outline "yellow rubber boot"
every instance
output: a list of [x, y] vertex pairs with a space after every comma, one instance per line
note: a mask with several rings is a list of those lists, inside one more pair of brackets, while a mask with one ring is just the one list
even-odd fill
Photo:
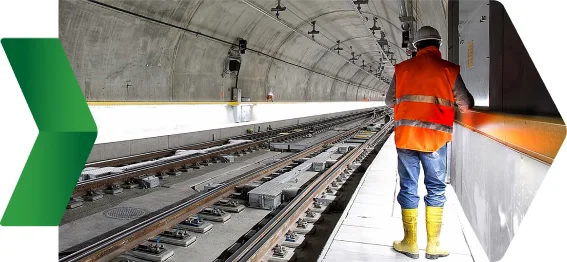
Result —
[[419, 251], [417, 243], [417, 223], [418, 209], [417, 208], [413, 209], [402, 209], [402, 217], [404, 232], [404, 239], [400, 241], [394, 241], [393, 246], [394, 250], [407, 256], [415, 259], [419, 258]]
[[439, 240], [442, 223], [443, 211], [443, 207], [434, 207], [426, 206], [426, 224], [427, 236], [428, 240], [426, 250], [426, 259], [436, 259], [440, 257], [445, 257], [449, 255], [449, 251], [446, 250], [440, 247], [440, 242]]

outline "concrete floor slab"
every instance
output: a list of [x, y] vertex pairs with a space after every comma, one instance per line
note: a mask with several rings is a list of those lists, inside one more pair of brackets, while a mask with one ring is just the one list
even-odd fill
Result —
[[[406, 256], [393, 251], [391, 247], [385, 246], [360, 243], [335, 240], [331, 246], [326, 258], [321, 261], [328, 262], [351, 261], [355, 262], [370, 261], [404, 262], [430, 261], [425, 258], [425, 251], [420, 250], [420, 259], [412, 259]], [[473, 262], [473, 259], [469, 255], [453, 254], [438, 261], [465, 262]]]
[[[393, 251], [392, 244], [394, 240], [402, 239], [404, 234], [401, 218], [401, 209], [396, 199], [399, 188], [399, 184], [396, 170], [397, 166], [395, 158], [396, 154], [393, 136], [390, 137], [367, 171], [345, 211], [321, 256], [319, 261], [416, 261]], [[459, 203], [448, 194], [447, 201], [444, 211], [443, 224], [440, 239], [441, 244], [451, 252], [450, 256], [442, 261], [473, 261], [470, 250], [462, 229], [462, 220], [458, 219], [455, 205]], [[423, 184], [423, 171], [422, 171], [418, 193], [421, 197], [418, 222], [418, 245], [422, 253], [419, 260], [424, 261], [425, 257], [424, 251], [427, 243], [427, 238], [425, 222], [425, 205], [423, 200], [426, 190]], [[453, 190], [449, 185], [446, 190]]]

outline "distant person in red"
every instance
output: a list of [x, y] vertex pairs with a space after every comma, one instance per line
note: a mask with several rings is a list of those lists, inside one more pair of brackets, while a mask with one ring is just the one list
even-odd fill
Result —
[[273, 102], [273, 92], [272, 94], [271, 90], [267, 96], [267, 101], [269, 102]]

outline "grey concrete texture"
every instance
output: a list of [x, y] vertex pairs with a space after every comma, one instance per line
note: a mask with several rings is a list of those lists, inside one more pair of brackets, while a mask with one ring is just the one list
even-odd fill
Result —
[[270, 125], [275, 129], [293, 125], [335, 117], [353, 113], [367, 111], [365, 110], [357, 110], [306, 117], [270, 122], [232, 127], [180, 134], [124, 141], [99, 144], [95, 144], [88, 158], [87, 163], [134, 155], [138, 154], [167, 149], [213, 140], [213, 135], [215, 140], [222, 139], [245, 134], [247, 129], [252, 128], [256, 131], [259, 125], [263, 131]]
[[[264, 101], [268, 91], [273, 90], [277, 101], [359, 101], [366, 97], [379, 102], [388, 85], [360, 68], [363, 59], [367, 65], [378, 61], [381, 56], [380, 49], [368, 28], [372, 25], [374, 15], [379, 18], [377, 25], [382, 27], [398, 62], [408, 58], [401, 46], [401, 26], [398, 18], [399, 0], [373, 0], [361, 10], [369, 22], [363, 20], [349, 1], [340, 0], [324, 1], [310, 1], [290, 0], [283, 3], [288, 9], [279, 16], [286, 26], [242, 1], [231, 0], [191, 1], [131, 1], [101, 0], [106, 4], [134, 13], [231, 42], [241, 37], [248, 41], [248, 47], [296, 65], [291, 65], [254, 52], [244, 53], [238, 86], [243, 88], [243, 95], [255, 101]], [[229, 45], [211, 40], [205, 37], [95, 4], [86, 0], [60, 0], [60, 38], [87, 101], [228, 101], [235, 79], [221, 77], [224, 62], [229, 50]], [[415, 1], [418, 24], [435, 26], [446, 36], [446, 1]], [[276, 5], [276, 1], [254, 0], [250, 2], [267, 12]], [[321, 33], [312, 41], [308, 35], [312, 19], [317, 21], [317, 28]], [[348, 63], [351, 50], [362, 55], [355, 65]], [[333, 51], [339, 39], [344, 49], [340, 55]], [[386, 67], [383, 75], [392, 77], [393, 67]]]

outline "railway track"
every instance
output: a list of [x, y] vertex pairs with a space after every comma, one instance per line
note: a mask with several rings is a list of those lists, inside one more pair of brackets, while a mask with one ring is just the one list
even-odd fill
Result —
[[330, 128], [339, 124], [362, 119], [371, 116], [373, 112], [364, 112], [343, 117], [288, 127], [276, 130], [267, 131], [253, 135], [249, 134], [220, 141], [214, 141], [183, 147], [160, 151], [129, 157], [93, 163], [86, 166], [91, 168], [100, 167], [107, 167], [111, 164], [118, 164], [123, 165], [127, 163], [131, 163], [142, 159], [147, 160], [163, 157], [170, 157], [175, 154], [178, 150], [185, 150], [209, 148], [213, 146], [220, 146], [224, 145], [231, 140], [246, 140], [250, 142], [231, 145], [208, 152], [204, 154], [198, 154], [190, 155], [156, 163], [153, 163], [128, 169], [118, 173], [112, 173], [95, 178], [78, 182], [72, 194], [72, 197], [80, 197], [96, 191], [105, 189], [111, 186], [124, 183], [129, 182], [133, 179], [155, 174], [160, 175], [170, 172], [177, 172], [181, 169], [188, 169], [192, 166], [213, 161], [224, 155], [228, 155], [260, 148], [264, 148], [271, 142], [279, 142], [291, 140], [305, 135], [309, 133], [311, 129], [317, 133]]
[[[202, 191], [167, 207], [147, 215], [137, 220], [64, 251], [60, 253], [60, 262], [83, 261], [107, 261], [135, 247], [140, 243], [155, 236], [168, 229], [173, 227], [199, 212], [206, 207], [210, 206], [234, 192], [237, 186], [256, 181], [293, 163], [298, 160], [319, 152], [330, 144], [341, 142], [359, 132], [362, 127], [375, 120], [368, 114], [365, 113], [345, 119], [347, 121], [328, 121], [316, 127], [321, 129], [349, 121], [365, 118], [361, 125], [342, 132], [304, 150], [287, 156], [274, 163], [254, 169], [224, 182], [219, 186], [209, 191]], [[363, 151], [360, 146], [357, 150], [348, 153], [348, 157], [343, 158], [318, 178], [316, 185], [310, 187], [301, 194], [301, 199], [305, 200], [307, 192], [317, 192], [322, 186], [327, 179], [337, 175], [337, 171], [345, 168], [346, 159], [350, 160], [361, 155]], [[144, 172], [148, 172], [174, 168], [185, 164], [191, 161], [185, 161], [170, 163], [156, 167], [147, 168]], [[283, 141], [304, 135], [307, 131], [298, 131], [300, 132], [275, 136]], [[260, 138], [235, 150], [241, 150], [246, 146], [258, 146], [268, 140], [267, 138]], [[253, 248], [237, 253], [248, 256]], [[252, 241], [246, 247], [253, 247]], [[375, 135], [371, 141], [376, 141]], [[372, 144], [367, 142], [366, 147]], [[262, 237], [268, 236], [262, 233]], [[208, 154], [209, 158], [214, 156]]]
[[274, 247], [281, 244], [282, 240], [293, 226], [307, 209], [312, 206], [314, 197], [322, 194], [340, 174], [346, 171], [349, 165], [355, 161], [359, 161], [368, 155], [367, 148], [372, 148], [379, 143], [383, 143], [388, 136], [393, 130], [393, 121], [390, 121], [377, 133], [370, 139], [360, 146], [346, 154], [341, 160], [327, 170], [304, 188], [302, 192], [286, 205], [250, 238], [241, 239], [238, 250], [226, 251], [214, 262], [253, 261], [268, 261]]
[[[227, 143], [230, 140], [255, 140], [267, 138], [275, 136], [280, 133], [286, 133], [298, 129], [310, 128], [327, 122], [333, 120], [343, 118], [348, 118], [356, 116], [372, 114], [371, 110], [366, 112], [349, 114], [338, 118], [326, 119], [314, 121], [302, 124], [293, 125], [271, 130], [268, 130], [251, 134], [246, 134], [218, 140], [205, 142], [162, 150], [129, 156], [87, 163], [84, 168], [106, 167], [111, 166], [121, 166], [134, 163], [170, 156], [179, 150], [193, 150], [220, 146]], [[377, 111], [380, 113], [384, 111]]]

